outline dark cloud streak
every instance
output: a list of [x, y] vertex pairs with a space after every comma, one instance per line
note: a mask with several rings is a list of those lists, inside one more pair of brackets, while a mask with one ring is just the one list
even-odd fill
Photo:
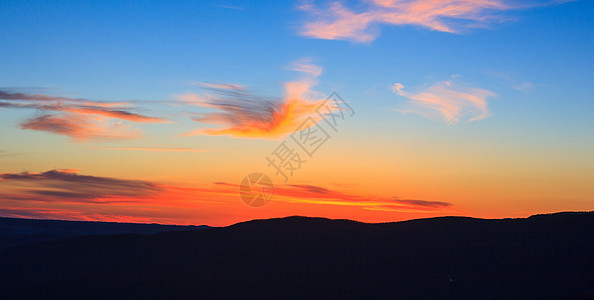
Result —
[[436, 208], [443, 207], [448, 207], [454, 205], [451, 203], [438, 201], [418, 200], [410, 200], [402, 199], [404, 200], [396, 199], [393, 201], [400, 203], [417, 206], [432, 207]]
[[[10, 185], [16, 182], [16, 186], [20, 190], [18, 195], [8, 193], [0, 195], [4, 199], [56, 202], [105, 203], [124, 202], [134, 201], [134, 199], [120, 199], [123, 198], [135, 198], [135, 199], [148, 197], [158, 193], [164, 190], [159, 186], [150, 182], [138, 180], [132, 180], [84, 175], [79, 175], [77, 170], [60, 169], [62, 170], [52, 170], [40, 173], [31, 173], [27, 172], [19, 173], [6, 173], [0, 174], [0, 184], [6, 184]], [[23, 186], [28, 187], [23, 189]], [[29, 183], [25, 185], [22, 183]]]

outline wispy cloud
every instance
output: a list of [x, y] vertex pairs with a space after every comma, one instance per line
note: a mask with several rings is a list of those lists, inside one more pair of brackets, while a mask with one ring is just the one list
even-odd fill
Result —
[[217, 7], [228, 9], [237, 10], [244, 10], [245, 8], [239, 6], [227, 5], [217, 5]]
[[[274, 192], [275, 196], [275, 201], [279, 201], [291, 203], [297, 203], [316, 204], [359, 207], [369, 210], [396, 211], [403, 212], [430, 212], [451, 210], [454, 206], [452, 203], [440, 201], [399, 199], [398, 197], [379, 197], [349, 193], [314, 185], [304, 184], [287, 185], [275, 186]], [[237, 188], [237, 185], [223, 182], [215, 182], [216, 185], [232, 187]]]
[[516, 79], [514, 75], [508, 72], [494, 71], [489, 71], [484, 74], [494, 77], [500, 81], [503, 81], [507, 86], [511, 88], [525, 93], [529, 93], [534, 92], [532, 91], [539, 85], [529, 81], [521, 81]]
[[0, 100], [26, 101], [29, 102], [47, 102], [60, 104], [67, 103], [73, 103], [101, 107], [125, 106], [129, 106], [130, 104], [126, 102], [93, 101], [92, 100], [75, 98], [61, 97], [39, 94], [30, 94], [18, 92], [11, 92], [7, 90], [0, 90]]
[[237, 84], [223, 83], [212, 83], [202, 82], [198, 82], [196, 83], [192, 83], [195, 85], [215, 90], [244, 90], [245, 86]]
[[398, 199], [394, 199], [395, 202], [400, 203], [417, 206], [431, 207], [435, 208], [448, 207], [454, 205], [451, 203], [439, 201], [416, 200], [408, 200], [404, 199], [402, 200]]
[[[539, 4], [524, 4], [512, 3], [518, 1], [498, 0], [372, 0], [363, 2], [364, 9], [356, 11], [344, 6], [341, 2], [332, 2], [327, 8], [321, 9], [310, 3], [301, 6], [300, 8], [310, 14], [311, 20], [305, 23], [300, 33], [301, 35], [314, 38], [334, 40], [349, 40], [357, 42], [371, 42], [380, 35], [380, 25], [413, 25], [437, 31], [452, 33], [457, 33], [470, 28], [484, 27], [493, 22], [499, 22], [506, 19], [500, 13], [508, 10], [525, 8]], [[563, 3], [568, 1], [559, 0], [557, 1], [546, 1], [546, 4]]]
[[445, 210], [449, 210], [454, 205], [448, 202], [424, 200], [417, 200], [399, 199], [396, 197], [388, 198], [365, 195], [347, 193], [318, 186], [310, 185], [289, 185], [285, 186], [275, 187], [275, 195], [277, 195], [279, 201], [298, 202], [317, 204], [335, 205], [344, 206], [358, 206], [368, 210], [398, 211], [401, 212], [428, 212]]
[[79, 175], [77, 169], [57, 169], [39, 173], [31, 173], [27, 172], [19, 173], [0, 173], [0, 181], [3, 185], [5, 190], [9, 190], [6, 185], [17, 184], [13, 186], [18, 192], [13, 194], [7, 193], [1, 193], [2, 199], [29, 200], [49, 202], [67, 202], [100, 203], [109, 203], [130, 201], [129, 198], [137, 199], [152, 195], [162, 190], [159, 186], [150, 182], [84, 175]]
[[234, 84], [225, 83], [213, 84], [208, 82], [201, 85], [208, 91], [202, 95], [191, 93], [176, 96], [187, 103], [218, 111], [198, 115], [192, 119], [198, 122], [217, 125], [221, 127], [196, 130], [185, 135], [226, 135], [244, 138], [278, 138], [293, 131], [306, 117], [315, 115], [315, 110], [322, 99], [311, 88], [317, 84], [316, 78], [322, 73], [322, 67], [310, 64], [306, 61], [300, 61], [291, 65], [293, 70], [301, 72], [304, 76], [300, 80], [284, 83], [284, 96], [280, 98], [271, 98], [255, 95], [243, 86]]
[[290, 185], [291, 187], [306, 191], [310, 193], [324, 194], [328, 194], [332, 192], [332, 191], [326, 188], [318, 186], [310, 185]]
[[6, 100], [0, 102], [0, 107], [9, 108], [32, 109], [40, 111], [46, 111], [60, 112], [56, 114], [48, 114], [34, 117], [22, 123], [20, 128], [49, 132], [69, 136], [76, 140], [103, 139], [130, 139], [140, 137], [140, 132], [136, 130], [131, 130], [128, 126], [123, 124], [120, 120], [142, 123], [162, 123], [167, 121], [161, 118], [148, 116], [132, 112], [131, 103], [121, 102], [93, 101], [85, 99], [77, 99], [36, 94], [14, 93], [0, 90], [0, 100]]
[[513, 89], [521, 91], [525, 93], [530, 93], [535, 89], [535, 85], [533, 83], [529, 82], [522, 82], [524, 83], [517, 84], [513, 86]]
[[120, 122], [114, 123], [110, 122], [107, 118], [98, 116], [91, 116], [72, 114], [58, 114], [56, 115], [44, 115], [32, 118], [23, 122], [20, 128], [25, 129], [48, 132], [68, 136], [78, 141], [83, 141], [91, 139], [98, 140], [114, 140], [118, 139], [125, 140], [139, 138], [141, 135], [139, 131], [130, 129], [130, 127]]
[[0, 90], [0, 99], [5, 100], [19, 100], [42, 101], [71, 101], [72, 99], [67, 98], [50, 96], [46, 95], [38, 94], [28, 94], [16, 92], [16, 93], [5, 91]]
[[401, 109], [397, 110], [402, 113], [416, 113], [430, 118], [435, 117], [443, 118], [449, 124], [454, 124], [465, 118], [470, 122], [482, 119], [489, 116], [487, 103], [487, 99], [496, 95], [496, 94], [488, 90], [472, 87], [455, 80], [451, 80], [436, 83], [415, 92], [406, 92], [402, 84], [398, 83], [391, 86], [392, 91], [401, 96], [409, 99], [406, 105]]

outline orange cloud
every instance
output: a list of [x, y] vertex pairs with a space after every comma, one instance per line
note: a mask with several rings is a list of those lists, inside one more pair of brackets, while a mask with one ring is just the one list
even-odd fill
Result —
[[369, 42], [375, 40], [379, 34], [378, 26], [382, 24], [391, 25], [415, 25], [437, 31], [455, 33], [460, 32], [462, 29], [483, 26], [493, 21], [502, 19], [496, 15], [496, 12], [514, 8], [503, 0], [373, 0], [368, 2], [366, 9], [360, 12], [355, 12], [344, 6], [339, 2], [333, 2], [328, 9], [319, 9], [311, 5], [306, 5], [301, 8], [313, 15], [313, 20], [305, 24], [301, 32], [302, 35], [315, 38], [335, 40], [349, 40], [357, 42]]
[[468, 116], [467, 123], [485, 118], [489, 116], [487, 105], [487, 98], [497, 95], [490, 91], [478, 88], [469, 87], [454, 81], [445, 81], [436, 83], [415, 93], [406, 92], [403, 85], [399, 83], [394, 84], [391, 88], [393, 92], [409, 99], [407, 107], [397, 110], [403, 113], [414, 113], [422, 115], [426, 117], [442, 117], [450, 124], [455, 124], [463, 117]]
[[49, 132], [68, 136], [77, 141], [83, 141], [91, 139], [103, 140], [120, 139], [132, 139], [141, 137], [140, 132], [131, 129], [126, 125], [122, 124], [121, 122], [113, 123], [108, 119], [104, 117], [72, 114], [61, 114], [57, 115], [45, 115], [29, 119], [21, 124], [21, 128], [25, 129]]
[[302, 61], [293, 64], [293, 70], [305, 73], [304, 77], [297, 81], [284, 83], [284, 96], [280, 99], [270, 99], [252, 94], [242, 86], [233, 84], [202, 84], [210, 92], [204, 95], [190, 94], [181, 95], [177, 97], [188, 103], [207, 108], [217, 110], [218, 112], [204, 113], [192, 119], [198, 122], [221, 125], [217, 128], [209, 128], [196, 130], [185, 135], [226, 135], [244, 138], [279, 138], [293, 131], [309, 116], [316, 116], [316, 109], [323, 101], [310, 89], [317, 84], [316, 78], [321, 74], [322, 68]]
[[4, 91], [0, 91], [0, 99], [7, 101], [0, 103], [0, 107], [13, 108], [36, 109], [36, 110], [66, 112], [55, 115], [45, 115], [33, 118], [22, 123], [20, 128], [43, 131], [69, 136], [78, 141], [93, 139], [130, 139], [140, 137], [140, 132], [131, 130], [120, 122], [111, 122], [115, 119], [144, 123], [162, 123], [167, 121], [161, 118], [142, 115], [130, 111], [130, 104], [123, 102], [103, 102], [35, 94], [11, 93]]

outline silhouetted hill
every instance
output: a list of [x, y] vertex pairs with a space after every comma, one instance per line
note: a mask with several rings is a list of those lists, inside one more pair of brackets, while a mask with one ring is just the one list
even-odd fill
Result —
[[142, 298], [382, 298], [407, 299], [591, 299], [594, 294], [594, 212], [541, 215], [523, 219], [490, 220], [455, 217], [425, 219], [394, 223], [368, 224], [345, 220], [297, 217], [250, 221], [223, 228], [141, 235], [93, 236], [0, 250], [0, 289], [5, 297]]
[[170, 225], [127, 223], [100, 222], [69, 221], [8, 218], [0, 217], [0, 249], [21, 245], [37, 243], [47, 241], [54, 241], [63, 240], [78, 236], [91, 235], [106, 235], [132, 233], [137, 234], [153, 234], [161, 232], [171, 231], [194, 230], [209, 226], [188, 226]]

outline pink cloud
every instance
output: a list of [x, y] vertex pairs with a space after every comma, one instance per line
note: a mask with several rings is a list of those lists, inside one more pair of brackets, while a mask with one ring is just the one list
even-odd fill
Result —
[[404, 86], [399, 83], [394, 84], [391, 88], [394, 93], [409, 99], [404, 108], [397, 110], [402, 113], [413, 113], [422, 115], [426, 117], [441, 117], [449, 124], [455, 124], [465, 117], [467, 118], [467, 122], [471, 122], [485, 118], [489, 116], [487, 104], [487, 98], [497, 95], [490, 91], [483, 89], [471, 87], [453, 81], [438, 82], [428, 87], [415, 92], [410, 92], [404, 91]]
[[[437, 31], [452, 33], [458, 33], [468, 28], [483, 27], [492, 22], [505, 20], [498, 13], [512, 9], [518, 9], [522, 7], [505, 0], [372, 0], [366, 2], [365, 8], [357, 12], [346, 7], [340, 2], [332, 2], [328, 8], [321, 9], [311, 5], [305, 5], [300, 8], [310, 13], [312, 19], [304, 25], [300, 33], [301, 35], [314, 38], [336, 40], [349, 40], [357, 42], [371, 42], [379, 36], [379, 25], [413, 25]], [[553, 3], [560, 3], [568, 1], [553, 1]]]

